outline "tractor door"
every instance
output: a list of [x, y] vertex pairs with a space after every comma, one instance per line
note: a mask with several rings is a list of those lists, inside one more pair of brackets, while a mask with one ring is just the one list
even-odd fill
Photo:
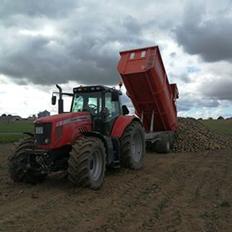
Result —
[[105, 92], [103, 95], [102, 107], [101, 116], [101, 120], [97, 120], [95, 124], [96, 127], [94, 129], [100, 132], [105, 135], [110, 136], [113, 125], [116, 119], [121, 113], [119, 98], [117, 93], [111, 92]]
[[105, 102], [104, 106], [106, 111], [107, 111], [107, 116], [105, 119], [105, 133], [110, 136], [112, 128], [115, 121], [118, 116], [121, 115], [121, 111], [119, 99], [118, 94], [113, 92], [106, 92], [105, 95]]

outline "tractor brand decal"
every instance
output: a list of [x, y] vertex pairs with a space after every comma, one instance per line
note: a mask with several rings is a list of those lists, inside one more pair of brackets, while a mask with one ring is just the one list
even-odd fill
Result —
[[79, 117], [71, 118], [59, 121], [56, 123], [56, 127], [62, 126], [70, 123], [78, 122], [82, 122], [87, 121], [91, 119], [90, 116], [77, 116]]

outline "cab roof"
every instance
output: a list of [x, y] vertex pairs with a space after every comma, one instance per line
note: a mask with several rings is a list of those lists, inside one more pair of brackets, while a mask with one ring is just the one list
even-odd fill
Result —
[[91, 86], [80, 86], [73, 88], [73, 93], [77, 93], [90, 92], [116, 92], [121, 95], [121, 90], [117, 90], [117, 89], [101, 85], [95, 85]]

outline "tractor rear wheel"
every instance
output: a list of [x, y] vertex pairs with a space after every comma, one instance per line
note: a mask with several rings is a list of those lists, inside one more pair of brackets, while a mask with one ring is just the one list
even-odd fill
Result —
[[101, 187], [103, 183], [105, 175], [106, 161], [106, 155], [105, 148], [103, 143], [100, 139], [93, 137], [83, 137], [79, 139], [74, 143], [72, 151], [70, 153], [70, 157], [68, 161], [68, 178], [74, 185], [88, 187], [92, 189], [97, 189]]
[[17, 147], [14, 153], [9, 157], [8, 162], [9, 171], [11, 179], [16, 182], [22, 182], [26, 183], [35, 184], [41, 182], [46, 178], [47, 174], [41, 172], [41, 168], [39, 164], [37, 163], [34, 155], [30, 153], [28, 153], [28, 150], [30, 150], [34, 148], [34, 143], [32, 138], [28, 138], [21, 142]]
[[139, 122], [135, 121], [134, 121], [126, 128], [120, 140], [121, 144], [121, 162], [122, 166], [127, 168], [134, 169], [139, 169], [143, 166], [143, 162], [145, 151], [145, 143], [144, 132], [143, 128]]

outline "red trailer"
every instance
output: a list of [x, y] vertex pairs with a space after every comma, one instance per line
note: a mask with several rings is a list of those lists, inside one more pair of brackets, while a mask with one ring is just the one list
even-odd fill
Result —
[[136, 113], [143, 123], [145, 129], [147, 142], [150, 143], [155, 144], [156, 150], [162, 152], [168, 151], [173, 140], [175, 130], [177, 129], [177, 121], [176, 100], [178, 97], [178, 90], [176, 84], [169, 84], [166, 72], [162, 60], [158, 46], [144, 48], [131, 50], [120, 52], [121, 58], [118, 65], [118, 70], [121, 76], [127, 91], [127, 94], [131, 99], [136, 111]]

